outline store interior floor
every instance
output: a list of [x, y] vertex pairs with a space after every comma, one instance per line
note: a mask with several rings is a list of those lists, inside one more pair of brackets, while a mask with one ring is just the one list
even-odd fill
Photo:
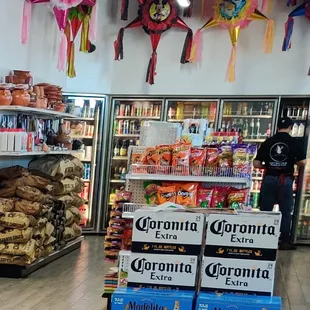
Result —
[[[103, 237], [86, 237], [82, 244], [81, 249], [75, 251], [52, 263], [38, 271], [32, 274], [27, 279], [0, 279], [0, 310], [46, 310], [50, 309], [57, 310], [106, 310], [106, 301], [101, 297], [104, 285], [103, 280], [105, 272], [113, 265], [104, 261], [104, 241]], [[279, 252], [275, 283], [275, 295], [280, 295], [283, 299], [283, 310], [306, 310], [310, 309], [310, 247], [299, 247], [298, 251], [283, 251]]]

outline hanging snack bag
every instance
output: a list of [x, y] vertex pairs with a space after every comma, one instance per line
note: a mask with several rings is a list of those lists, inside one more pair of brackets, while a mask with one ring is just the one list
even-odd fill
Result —
[[203, 175], [203, 169], [206, 158], [206, 149], [204, 148], [191, 148], [190, 157], [189, 161], [190, 165], [191, 175], [199, 176]]
[[160, 204], [158, 205], [168, 202], [175, 203], [176, 201], [176, 187], [174, 186], [164, 187], [158, 186], [157, 189], [157, 204]]
[[132, 153], [131, 158], [131, 172], [133, 173], [137, 173], [144, 174], [148, 173], [147, 171], [147, 167], [144, 165], [147, 165], [146, 160], [146, 153]]
[[144, 181], [143, 186], [145, 190], [145, 195], [144, 195], [147, 204], [154, 205], [156, 200], [157, 190], [158, 186], [162, 184], [160, 182], [152, 181]]
[[246, 203], [248, 195], [248, 189], [241, 189], [231, 188], [229, 191], [227, 198], [228, 208], [238, 209], [242, 209]]
[[157, 150], [158, 160], [156, 164], [160, 167], [157, 167], [157, 173], [162, 174], [168, 174], [170, 170], [171, 162], [172, 158], [171, 149], [170, 145], [160, 145], [156, 147]]
[[217, 148], [206, 148], [206, 152], [205, 171], [206, 175], [216, 175], [217, 171], [217, 167], [219, 166], [219, 153]]
[[177, 186], [177, 192], [176, 203], [181, 205], [183, 206], [196, 207], [197, 196], [198, 184], [196, 183], [178, 183]]
[[216, 208], [221, 209], [226, 207], [226, 200], [229, 187], [214, 187], [213, 190], [211, 205], [211, 208]]
[[156, 149], [157, 148], [149, 147], [146, 150], [146, 165], [156, 165], [158, 161], [158, 155]]
[[228, 145], [222, 145], [218, 147], [219, 155], [219, 167], [224, 169], [220, 169], [220, 173], [223, 174], [223, 173], [226, 174], [227, 173], [227, 169], [231, 168], [233, 165], [233, 155], [232, 146]]
[[211, 206], [212, 197], [213, 193], [213, 189], [211, 188], [207, 189], [198, 189], [197, 200], [197, 207], [204, 208], [210, 208]]
[[176, 175], [189, 175], [189, 160], [190, 156], [191, 146], [189, 143], [185, 143], [181, 144], [176, 144], [172, 145], [172, 173]]
[[241, 145], [237, 145], [233, 146], [233, 161], [234, 175], [236, 175], [245, 174], [249, 172], [248, 169], [249, 169], [248, 154], [248, 149], [246, 145], [245, 145], [239, 144]]
[[253, 162], [254, 158], [256, 157], [257, 151], [257, 145], [248, 145], [247, 148], [248, 160], [250, 163]]

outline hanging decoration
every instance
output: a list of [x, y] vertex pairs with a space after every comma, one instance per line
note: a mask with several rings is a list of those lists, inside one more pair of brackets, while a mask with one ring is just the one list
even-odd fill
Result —
[[235, 67], [236, 59], [237, 43], [241, 29], [245, 28], [253, 20], [263, 20], [267, 21], [267, 25], [266, 29], [263, 49], [265, 53], [271, 53], [273, 44], [274, 34], [274, 21], [266, 17], [258, 8], [258, 0], [217, 0], [215, 4], [213, 17], [208, 20], [203, 27], [198, 30], [195, 34], [191, 57], [191, 61], [201, 61], [202, 41], [202, 36], [201, 31], [207, 28], [218, 26], [228, 29], [232, 45], [232, 48], [226, 76], [226, 80], [230, 82], [235, 81]]
[[[306, 17], [307, 20], [310, 21], [310, 0], [306, 0], [302, 5], [300, 5], [289, 14], [287, 22], [285, 24], [285, 34], [282, 47], [282, 51], [288, 51], [291, 47], [291, 39], [293, 31], [294, 23], [294, 17], [302, 16]], [[308, 76], [310, 76], [310, 68], [309, 66], [308, 72]]]
[[193, 35], [192, 31], [178, 15], [174, 0], [139, 0], [139, 7], [138, 16], [126, 26], [120, 29], [118, 35], [117, 39], [114, 43], [115, 55], [115, 60], [119, 60], [123, 59], [123, 42], [124, 30], [129, 28], [142, 27], [145, 32], [150, 36], [152, 48], [152, 52], [147, 71], [146, 81], [150, 84], [154, 84], [154, 78], [156, 74], [157, 53], [157, 49], [162, 33], [173, 27], [188, 31], [184, 44], [180, 62], [183, 64], [188, 62], [190, 57]]
[[73, 77], [75, 76], [74, 63], [74, 41], [81, 26], [82, 26], [80, 51], [88, 53], [95, 51], [95, 46], [89, 41], [91, 40], [96, 41], [96, 18], [97, 20], [96, 0], [25, 0], [24, 2], [22, 28], [21, 40], [22, 44], [26, 44], [28, 40], [31, 19], [32, 5], [40, 3], [50, 3], [52, 6], [54, 15], [61, 34], [58, 51], [58, 60], [57, 67], [59, 71], [64, 71], [66, 67], [66, 63], [68, 63], [67, 72], [68, 76]]

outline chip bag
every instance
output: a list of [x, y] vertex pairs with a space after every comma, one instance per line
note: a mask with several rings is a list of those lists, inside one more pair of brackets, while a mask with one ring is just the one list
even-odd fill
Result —
[[198, 184], [196, 183], [178, 183], [177, 186], [177, 192], [176, 203], [181, 205], [184, 206], [196, 207], [197, 196]]
[[160, 145], [156, 147], [157, 151], [158, 158], [156, 159], [158, 160], [156, 164], [160, 167], [157, 168], [157, 173], [168, 174], [170, 169], [172, 157], [171, 149], [170, 145]]
[[217, 148], [206, 148], [206, 152], [205, 171], [206, 169], [205, 173], [208, 175], [215, 175], [216, 170], [219, 164], [219, 153]]
[[230, 187], [214, 187], [213, 190], [212, 198], [211, 203], [211, 208], [217, 208], [221, 209], [226, 207], [226, 199], [229, 188]]
[[231, 188], [229, 191], [227, 198], [228, 208], [239, 209], [241, 209], [246, 203], [248, 195], [248, 189], [241, 189]]
[[211, 206], [212, 197], [213, 193], [213, 189], [211, 188], [207, 189], [198, 189], [197, 200], [197, 206], [201, 208], [210, 208]]
[[248, 156], [247, 149], [248, 151], [247, 145], [244, 145], [240, 144], [238, 145], [234, 145], [233, 148], [233, 161], [234, 175], [246, 174], [248, 172], [249, 166]]
[[203, 167], [205, 162], [206, 156], [206, 149], [204, 148], [191, 148], [190, 156], [189, 161], [190, 168], [191, 172], [191, 176], [192, 175], [200, 176], [203, 175]]
[[174, 186], [164, 187], [158, 186], [157, 189], [157, 204], [162, 204], [168, 202], [176, 203], [176, 187]]
[[233, 155], [232, 146], [228, 145], [222, 145], [218, 147], [219, 155], [219, 167], [222, 168], [231, 168], [233, 165]]
[[144, 181], [143, 186], [145, 190], [145, 195], [144, 195], [147, 204], [154, 205], [156, 201], [157, 189], [160, 184], [161, 186], [161, 183], [160, 182], [152, 181]]
[[172, 170], [173, 174], [180, 175], [189, 175], [189, 160], [190, 156], [191, 146], [189, 143], [178, 143], [171, 146], [172, 150]]

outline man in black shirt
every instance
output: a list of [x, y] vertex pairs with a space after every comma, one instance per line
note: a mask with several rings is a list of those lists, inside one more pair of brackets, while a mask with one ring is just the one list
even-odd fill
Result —
[[291, 214], [293, 202], [293, 185], [294, 163], [298, 166], [304, 166], [306, 163], [306, 157], [304, 153], [302, 144], [295, 138], [291, 137], [289, 133], [292, 128], [293, 122], [290, 118], [284, 117], [279, 120], [278, 125], [278, 131], [274, 136], [267, 139], [261, 146], [254, 161], [254, 168], [266, 169], [261, 188], [260, 206], [260, 210], [265, 211], [272, 211], [274, 204], [278, 203], [282, 214], [281, 231], [281, 240], [280, 249], [291, 250], [297, 248], [290, 243], [290, 236]]

